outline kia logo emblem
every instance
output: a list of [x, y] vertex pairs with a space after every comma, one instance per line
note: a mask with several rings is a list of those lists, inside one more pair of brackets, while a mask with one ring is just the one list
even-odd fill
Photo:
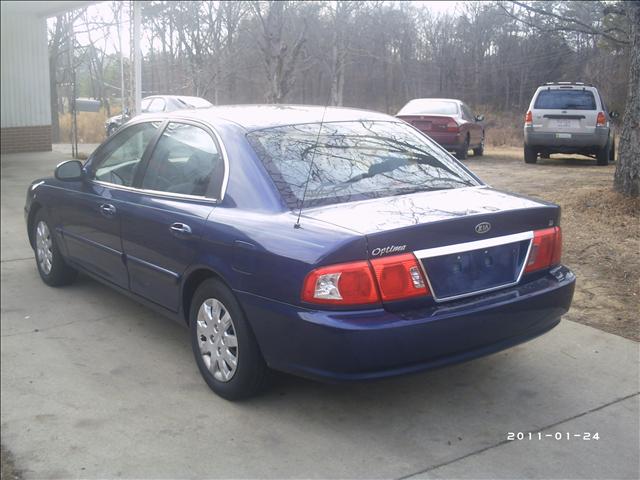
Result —
[[479, 234], [483, 234], [488, 232], [491, 228], [491, 224], [488, 222], [484, 222], [477, 224], [475, 227], [475, 232]]

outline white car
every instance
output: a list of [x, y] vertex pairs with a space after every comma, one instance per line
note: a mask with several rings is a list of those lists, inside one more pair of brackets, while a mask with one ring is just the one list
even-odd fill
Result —
[[524, 159], [526, 163], [536, 163], [539, 154], [542, 158], [547, 158], [554, 153], [580, 154], [595, 157], [598, 165], [606, 165], [615, 158], [615, 143], [611, 120], [619, 115], [615, 112], [609, 112], [597, 88], [583, 83], [560, 82], [546, 84], [537, 88], [525, 117], [524, 132]]

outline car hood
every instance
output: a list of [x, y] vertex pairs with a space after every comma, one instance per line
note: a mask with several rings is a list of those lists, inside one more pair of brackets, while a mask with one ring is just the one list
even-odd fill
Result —
[[340, 204], [307, 209], [302, 215], [363, 234], [370, 234], [409, 227], [416, 225], [464, 218], [472, 216], [495, 215], [503, 212], [550, 207], [557, 209], [554, 205], [499, 191], [485, 186], [442, 190]]

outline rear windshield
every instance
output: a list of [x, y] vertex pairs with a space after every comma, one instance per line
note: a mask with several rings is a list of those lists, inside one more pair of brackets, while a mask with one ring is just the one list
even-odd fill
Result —
[[595, 98], [592, 92], [587, 90], [559, 90], [544, 90], [540, 91], [536, 100], [534, 107], [536, 109], [549, 109], [572, 110], [596, 110], [596, 105]]
[[424, 100], [412, 100], [398, 112], [398, 115], [415, 115], [430, 114], [453, 115], [458, 115], [458, 108], [455, 102], [446, 101]]
[[279, 127], [250, 132], [247, 137], [260, 158], [289, 207], [293, 209], [300, 208], [306, 186], [305, 207], [332, 204], [365, 199], [399, 195], [413, 192], [456, 188], [481, 184], [447, 153], [426, 137], [405, 123], [379, 121], [375, 122], [355, 121], [325, 123], [320, 130], [320, 124], [308, 124]]

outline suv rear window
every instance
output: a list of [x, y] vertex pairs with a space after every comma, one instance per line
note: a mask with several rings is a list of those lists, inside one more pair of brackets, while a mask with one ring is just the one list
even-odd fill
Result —
[[592, 92], [587, 90], [562, 90], [556, 89], [554, 90], [546, 90], [540, 91], [534, 105], [534, 109], [548, 109], [571, 110], [596, 110], [596, 105], [595, 98]]
[[269, 128], [248, 133], [247, 138], [265, 166], [282, 196], [291, 209], [299, 208], [303, 197], [305, 207], [405, 194], [413, 192], [455, 188], [481, 185], [477, 180], [443, 150], [426, 137], [404, 123], [376, 121], [324, 122], [321, 131], [318, 123]]

